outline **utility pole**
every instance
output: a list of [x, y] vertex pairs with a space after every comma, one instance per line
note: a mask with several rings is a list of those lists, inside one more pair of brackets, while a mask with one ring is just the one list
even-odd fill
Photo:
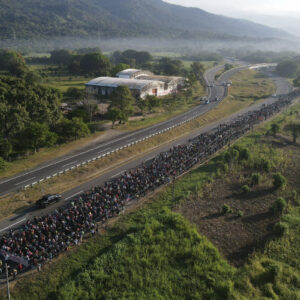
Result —
[[8, 300], [9, 300], [11, 299], [10, 294], [9, 282], [8, 271], [8, 267], [7, 262], [5, 262], [6, 274], [7, 288], [7, 294]]

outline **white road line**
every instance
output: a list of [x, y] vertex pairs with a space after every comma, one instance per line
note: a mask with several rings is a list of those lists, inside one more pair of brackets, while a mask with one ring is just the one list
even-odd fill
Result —
[[122, 171], [118, 173], [111, 177], [111, 178], [115, 178], [122, 174], [124, 171]]
[[15, 186], [20, 185], [35, 178], [37, 177], [32, 177], [32, 178], [25, 180], [14, 185], [17, 185]]
[[77, 193], [72, 195], [73, 196], [70, 196], [64, 199], [64, 201], [65, 201], [74, 197], [84, 192], [82, 191], [81, 191]]
[[23, 218], [23, 219], [11, 225], [6, 227], [6, 228], [0, 230], [0, 232], [5, 231], [5, 230], [10, 228], [24, 221], [26, 221], [26, 218]]
[[149, 158], [144, 162], [147, 162], [155, 158], [157, 156], [153, 156]]
[[71, 162], [62, 166], [62, 168], [63, 168], [69, 165], [74, 164], [78, 161], [77, 160], [72, 162]]
[[[16, 179], [20, 177], [23, 177], [27, 175], [41, 170], [51, 166], [56, 165], [67, 160], [77, 157], [81, 155], [95, 150], [107, 145], [123, 140], [127, 140], [131, 137], [137, 135], [135, 134], [140, 134], [152, 128], [152, 130], [156, 128], [164, 125], [169, 123], [171, 121], [175, 121], [179, 118], [175, 117], [174, 119], [169, 120], [156, 124], [149, 128], [145, 128], [140, 130], [141, 131], [131, 133], [124, 137], [124, 136], [114, 140], [110, 141], [107, 142], [96, 147], [79, 153], [69, 157], [67, 157], [59, 161], [39, 168], [15, 177], [9, 179], [4, 181], [0, 181], [0, 185]], [[177, 117], [182, 117], [189, 114], [198, 109], [198, 107], [196, 107], [191, 110], [186, 112], [179, 116]], [[225, 74], [230, 71], [229, 69], [229, 71], [225, 72], [221, 77]], [[239, 68], [234, 68], [237, 69], [242, 67], [237, 67]], [[233, 69], [232, 69], [231, 70], [235, 70]]]

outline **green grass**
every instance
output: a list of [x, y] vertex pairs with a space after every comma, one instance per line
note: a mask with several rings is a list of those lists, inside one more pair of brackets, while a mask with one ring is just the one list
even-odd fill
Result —
[[[147, 200], [127, 214], [100, 236], [90, 239], [80, 247], [66, 254], [50, 265], [45, 266], [45, 272], [36, 273], [18, 282], [12, 291], [14, 299], [252, 299], [300, 299], [300, 207], [289, 206], [288, 213], [283, 216], [282, 221], [288, 224], [289, 230], [283, 237], [270, 242], [266, 247], [264, 252], [253, 255], [249, 263], [240, 269], [233, 268], [221, 258], [217, 250], [206, 238], [199, 235], [193, 226], [188, 223], [181, 215], [171, 212], [172, 208], [188, 198], [191, 193], [200, 193], [203, 186], [214, 178], [223, 164], [222, 156], [220, 155], [208, 163], [193, 170], [176, 181], [173, 198], [172, 184]], [[252, 158], [261, 155], [269, 158], [277, 169], [280, 164], [281, 150], [270, 152], [270, 148], [260, 142], [269, 129], [270, 124], [289, 117], [291, 111], [299, 110], [300, 105], [298, 104], [256, 131], [241, 139], [238, 144], [249, 148]], [[290, 190], [282, 191], [282, 196], [289, 200]]]
[[233, 76], [230, 80], [235, 83], [230, 87], [230, 96], [233, 99], [238, 99], [244, 101], [253, 100], [257, 100], [269, 97], [276, 92], [276, 87], [274, 83], [270, 78], [264, 77], [252, 70], [244, 70]]

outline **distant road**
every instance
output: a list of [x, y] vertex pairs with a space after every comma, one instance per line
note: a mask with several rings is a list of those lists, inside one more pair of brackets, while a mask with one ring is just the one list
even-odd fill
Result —
[[[206, 113], [207, 112], [217, 106], [219, 102], [214, 102], [215, 98], [223, 99], [226, 92], [223, 82], [228, 81], [233, 75], [242, 70], [248, 68], [247, 66], [233, 69], [224, 73], [217, 82], [214, 82], [215, 74], [224, 66], [216, 66], [206, 72], [204, 76], [208, 86], [208, 92], [210, 103], [205, 106], [203, 103], [184, 113], [164, 122], [139, 130], [122, 134], [110, 140], [100, 142], [73, 152], [71, 155], [66, 155], [50, 161], [34, 168], [7, 179], [0, 180], [0, 197], [8, 193], [17, 191], [24, 187], [57, 173], [61, 172], [68, 168], [78, 165], [86, 161], [101, 155], [108, 153], [144, 138], [150, 136], [168, 128], [179, 125], [181, 123]], [[280, 90], [278, 93], [286, 93]]]

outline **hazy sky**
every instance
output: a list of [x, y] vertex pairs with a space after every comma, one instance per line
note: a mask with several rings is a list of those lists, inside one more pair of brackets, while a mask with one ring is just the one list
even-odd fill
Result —
[[291, 12], [293, 13], [298, 12], [300, 13], [300, 0], [164, 0], [167, 2], [188, 6], [200, 7], [201, 8], [208, 11], [218, 13], [234, 14], [239, 11], [247, 13], [255, 13], [267, 15], [285, 15]]
[[293, 34], [300, 36], [300, 0], [163, 0], [166, 2], [177, 4], [185, 6], [197, 7], [212, 13], [220, 14], [231, 17], [248, 19], [255, 22], [283, 29]]

